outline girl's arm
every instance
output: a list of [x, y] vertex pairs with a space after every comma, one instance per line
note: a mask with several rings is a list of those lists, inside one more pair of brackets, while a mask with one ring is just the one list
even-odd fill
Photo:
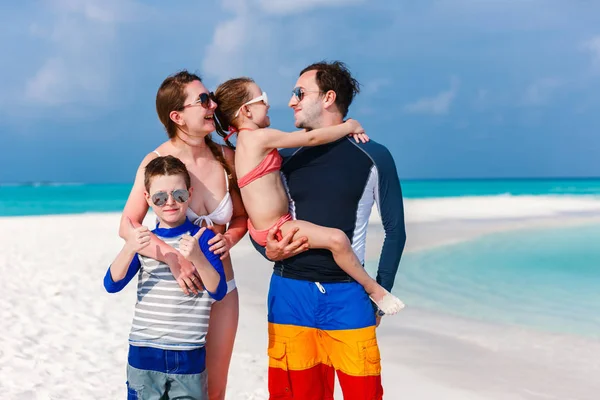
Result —
[[260, 129], [252, 134], [257, 136], [265, 148], [292, 148], [306, 146], [315, 146], [335, 141], [345, 136], [350, 135], [361, 138], [367, 138], [361, 125], [355, 120], [350, 119], [341, 124], [307, 131], [303, 130], [289, 133], [273, 129]]
[[[243, 204], [239, 192], [230, 186], [230, 193], [233, 204], [233, 214], [227, 230], [224, 234], [216, 233], [215, 237], [207, 242], [211, 246], [209, 250], [219, 255], [221, 260], [225, 259], [229, 254], [229, 250], [239, 242], [243, 238], [247, 231], [247, 221], [248, 217]], [[233, 174], [232, 182], [236, 182], [234, 158], [235, 154], [233, 150], [229, 148], [224, 148], [225, 159], [228, 163]]]
[[[199, 280], [194, 281], [190, 278], [196, 274], [196, 270], [192, 264], [180, 255], [180, 253], [151, 233], [150, 245], [141, 250], [139, 253], [145, 256], [159, 260], [169, 265], [171, 271], [184, 293], [188, 295], [190, 291], [195, 294], [203, 290], [202, 286]], [[144, 195], [144, 171], [147, 164], [152, 160], [158, 156], [154, 153], [149, 153], [142, 161], [138, 169], [132, 189], [122, 214], [119, 230], [119, 236], [127, 241], [132, 239], [135, 234], [135, 228], [140, 226], [149, 208]]]

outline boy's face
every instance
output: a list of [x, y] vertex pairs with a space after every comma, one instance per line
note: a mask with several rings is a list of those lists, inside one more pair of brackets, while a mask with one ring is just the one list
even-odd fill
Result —
[[149, 191], [145, 193], [146, 200], [157, 216], [162, 224], [168, 227], [174, 227], [179, 225], [185, 221], [189, 200], [185, 195], [188, 193], [191, 198], [191, 189], [187, 189], [184, 177], [181, 175], [172, 175], [166, 176], [162, 176], [156, 176], [151, 179]]

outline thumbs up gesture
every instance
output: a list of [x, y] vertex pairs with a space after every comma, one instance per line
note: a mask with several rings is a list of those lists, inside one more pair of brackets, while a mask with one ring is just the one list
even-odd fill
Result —
[[142, 225], [138, 227], [134, 227], [130, 219], [128, 217], [127, 219], [129, 226], [129, 231], [126, 238], [126, 245], [131, 251], [136, 253], [146, 247], [150, 244], [150, 232], [147, 227]]
[[194, 264], [198, 264], [198, 260], [202, 258], [203, 254], [200, 249], [198, 240], [205, 230], [207, 228], [203, 227], [196, 234], [192, 236], [188, 234], [183, 235], [179, 243], [179, 250], [183, 257]]

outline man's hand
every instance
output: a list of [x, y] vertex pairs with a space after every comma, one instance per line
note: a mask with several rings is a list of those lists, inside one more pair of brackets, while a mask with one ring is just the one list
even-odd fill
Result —
[[279, 230], [276, 226], [269, 230], [267, 237], [266, 252], [265, 251], [266, 257], [272, 261], [277, 261], [292, 257], [309, 249], [307, 237], [302, 237], [294, 240], [294, 236], [298, 229], [299, 228], [295, 228], [289, 232], [279, 241], [277, 240], [276, 235]]
[[224, 235], [215, 231], [215, 228], [212, 226], [207, 227], [216, 234], [214, 237], [207, 242], [211, 247], [208, 249], [216, 255], [221, 255], [219, 259], [223, 260], [229, 255], [229, 251], [232, 247], [230, 242], [228, 238]]
[[142, 225], [142, 226], [135, 228], [131, 222], [130, 218], [127, 218], [129, 226], [128, 232], [125, 240], [128, 251], [133, 253], [137, 253], [141, 250], [146, 247], [150, 244], [150, 232], [148, 228]]

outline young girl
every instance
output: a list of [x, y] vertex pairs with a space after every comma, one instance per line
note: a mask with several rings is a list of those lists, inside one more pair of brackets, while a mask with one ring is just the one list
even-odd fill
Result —
[[[271, 123], [267, 114], [269, 108], [267, 96], [250, 78], [238, 78], [227, 81], [218, 87], [215, 96], [218, 107], [215, 113], [218, 120], [216, 126], [217, 132], [228, 140], [232, 134], [237, 133], [237, 144], [235, 162], [235, 169], [242, 198], [248, 217], [248, 227], [250, 234], [255, 241], [264, 247], [269, 230], [274, 227], [278, 228], [283, 235], [298, 227], [298, 235], [307, 237], [309, 247], [330, 250], [338, 266], [362, 286], [382, 312], [386, 314], [395, 314], [403, 308], [403, 303], [396, 297], [391, 294], [369, 276], [354, 253], [349, 240], [342, 230], [319, 226], [305, 221], [294, 220], [288, 211], [288, 198], [279, 174], [282, 160], [277, 149], [319, 145], [332, 142], [351, 134], [356, 140], [369, 140], [359, 123], [351, 119], [340, 125], [308, 131], [301, 131], [289, 133], [267, 128]], [[229, 135], [223, 127], [228, 127]]]

